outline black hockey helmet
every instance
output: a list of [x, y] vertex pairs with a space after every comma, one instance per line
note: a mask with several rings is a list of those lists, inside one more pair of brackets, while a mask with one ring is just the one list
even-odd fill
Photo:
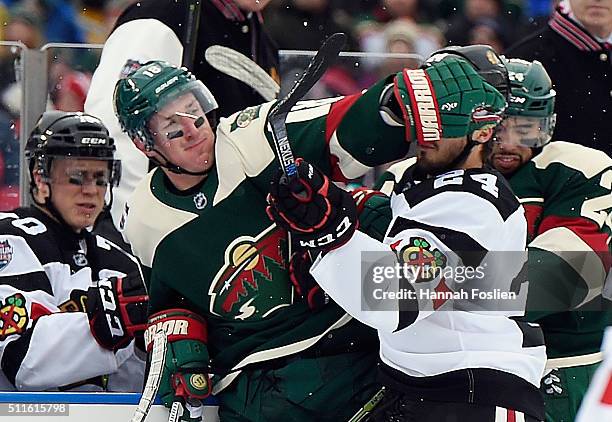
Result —
[[[46, 111], [42, 114], [26, 142], [25, 152], [31, 176], [35, 165], [45, 181], [49, 179], [52, 160], [56, 158], [81, 158], [108, 161], [110, 174], [109, 183], [111, 187], [119, 184], [121, 170], [120, 161], [114, 159], [114, 153], [116, 149], [113, 139], [104, 125], [98, 118], [81, 112]], [[35, 187], [34, 180], [31, 179], [31, 188]]]
[[508, 71], [505, 65], [504, 59], [496, 53], [494, 49], [488, 45], [482, 45], [459, 46], [449, 46], [434, 52], [427, 60], [423, 66], [427, 66], [427, 63], [440, 60], [445, 55], [453, 55], [461, 57], [468, 61], [474, 68], [481, 77], [495, 88], [508, 99], [510, 94], [510, 83]]

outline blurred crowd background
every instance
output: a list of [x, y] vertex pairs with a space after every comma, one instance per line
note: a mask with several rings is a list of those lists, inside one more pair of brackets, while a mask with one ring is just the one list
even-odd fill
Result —
[[[354, 70], [349, 66], [337, 66], [327, 73], [318, 96], [353, 93], [369, 85], [381, 76], [398, 70], [405, 66], [417, 66], [422, 58], [445, 45], [489, 44], [500, 52], [546, 23], [554, 7], [554, 0], [273, 0], [264, 12], [264, 25], [280, 50], [316, 50], [326, 35], [339, 31], [346, 32], [351, 39], [346, 50], [365, 53], [390, 53], [413, 54], [414, 58], [374, 60], [375, 66], [363, 59], [364, 66]], [[0, 0], [0, 34], [3, 41], [22, 42], [27, 48], [38, 49], [50, 43], [81, 43], [102, 44], [112, 29], [118, 16], [133, 0]], [[0, 47], [0, 210], [7, 210], [19, 205], [19, 121], [21, 98], [18, 64], [19, 49], [9, 46]], [[71, 111], [82, 110], [92, 75], [99, 58], [100, 49], [49, 47], [49, 108]], [[284, 76], [295, 74], [289, 65], [281, 79], [286, 83]]]

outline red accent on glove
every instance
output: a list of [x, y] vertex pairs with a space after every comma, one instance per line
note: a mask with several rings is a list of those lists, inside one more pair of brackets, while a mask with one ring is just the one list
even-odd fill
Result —
[[149, 322], [145, 332], [145, 346], [148, 353], [152, 348], [152, 339], [156, 332], [162, 328], [165, 332], [169, 343], [180, 340], [198, 340], [207, 343], [208, 339], [207, 324], [203, 318], [189, 310], [178, 308], [173, 308], [153, 314], [149, 319]]
[[132, 324], [132, 322], [127, 309], [128, 305], [138, 303], [147, 302], [149, 298], [148, 295], [125, 296], [123, 289], [123, 278], [117, 277], [117, 294], [119, 302], [118, 304], [122, 319], [122, 320], [126, 326], [126, 330], [130, 337], [134, 337], [137, 332], [144, 331], [147, 327], [147, 323], [137, 324]]

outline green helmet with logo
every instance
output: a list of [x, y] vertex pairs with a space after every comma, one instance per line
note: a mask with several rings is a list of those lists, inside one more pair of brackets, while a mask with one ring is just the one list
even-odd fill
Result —
[[515, 58], [506, 60], [506, 64], [509, 74], [511, 89], [508, 107], [505, 112], [505, 119], [520, 118], [525, 122], [537, 123], [540, 132], [538, 137], [525, 137], [520, 140], [524, 146], [535, 147], [542, 147], [551, 140], [556, 121], [556, 115], [554, 111], [556, 93], [552, 86], [552, 82], [543, 65], [538, 61], [527, 61]]
[[148, 124], [151, 118], [168, 103], [190, 92], [195, 96], [213, 126], [215, 120], [210, 113], [217, 109], [218, 105], [213, 95], [203, 83], [195, 78], [186, 68], [180, 68], [165, 61], [149, 61], [116, 83], [114, 94], [114, 108], [122, 129], [133, 139], [139, 139], [144, 142], [147, 148], [153, 148], [154, 142], [154, 135], [149, 129]]
[[506, 111], [505, 115], [539, 117], [548, 117], [553, 115], [556, 95], [555, 91], [552, 87], [552, 82], [548, 74], [543, 66], [540, 62], [536, 61], [531, 62], [519, 59], [508, 59], [506, 63], [511, 83], [511, 95], [509, 105]]

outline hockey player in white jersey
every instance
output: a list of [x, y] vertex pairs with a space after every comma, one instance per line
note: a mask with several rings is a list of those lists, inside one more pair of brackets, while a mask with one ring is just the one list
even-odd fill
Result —
[[[401, 104], [426, 101], [430, 90], [438, 94], [450, 83], [471, 84], [473, 93], [440, 102], [433, 107], [407, 107], [403, 110], [389, 110], [390, 118], [417, 109], [409, 118], [425, 123], [416, 128], [419, 143], [415, 162], [390, 197], [392, 220], [382, 243], [357, 230], [357, 208], [349, 195], [335, 186], [315, 168], [306, 162], [299, 162], [298, 178], [288, 183], [281, 177], [271, 185], [269, 215], [292, 233], [294, 243], [306, 249], [316, 258], [310, 273], [329, 296], [360, 321], [377, 329], [380, 340], [380, 378], [386, 389], [383, 399], [370, 416], [369, 421], [434, 422], [463, 419], [470, 422], [539, 421], [544, 419], [543, 402], [538, 389], [546, 358], [541, 331], [538, 326], [516, 321], [512, 317], [523, 315], [524, 309], [507, 309], [501, 312], [489, 312], [495, 307], [477, 309], [459, 301], [421, 298], [407, 294], [389, 310], [376, 310], [364, 295], [368, 281], [362, 277], [361, 268], [368, 257], [361, 252], [394, 251], [400, 263], [414, 268], [416, 261], [426, 257], [442, 269], [483, 265], [497, 251], [505, 251], [508, 263], [496, 264], [497, 276], [490, 281], [508, 283], [519, 273], [522, 263], [517, 257], [525, 251], [526, 222], [523, 209], [500, 174], [483, 166], [489, 144], [506, 104], [502, 95], [476, 75], [452, 79], [455, 66], [470, 67], [467, 61], [454, 57], [448, 57], [448, 73], [435, 78], [418, 71], [406, 71], [394, 79], [394, 91]], [[436, 291], [460, 291], [452, 277], [426, 279], [421, 272], [414, 285], [405, 279], [382, 284], [386, 293], [396, 293], [397, 283], [405, 290], [415, 292], [419, 282], [425, 282]], [[425, 131], [433, 127], [434, 131], [426, 140]], [[444, 311], [454, 305], [455, 311]]]
[[147, 301], [140, 265], [134, 257], [89, 230], [104, 207], [106, 190], [119, 182], [120, 163], [112, 158], [116, 148], [104, 125], [96, 118], [87, 114], [52, 111], [44, 113], [28, 139], [26, 147], [31, 181], [30, 190], [34, 205], [0, 214], [0, 389], [27, 391], [55, 390], [104, 391], [140, 391], [143, 383], [144, 361], [137, 356], [134, 337], [145, 326]]

